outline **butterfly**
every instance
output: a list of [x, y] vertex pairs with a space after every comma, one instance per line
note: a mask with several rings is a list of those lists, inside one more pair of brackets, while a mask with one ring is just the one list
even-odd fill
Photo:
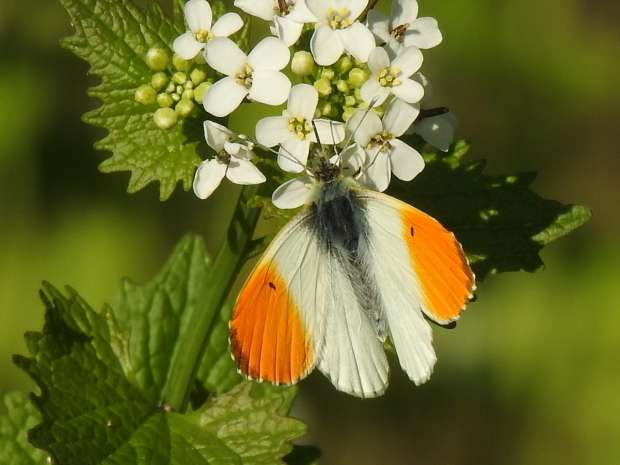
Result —
[[383, 395], [388, 385], [388, 362], [383, 345], [389, 338], [397, 354], [401, 367], [416, 385], [427, 382], [436, 361], [429, 319], [441, 325], [448, 325], [456, 320], [475, 290], [475, 277], [456, 237], [429, 215], [391, 196], [363, 188], [325, 155], [321, 155], [314, 176], [314, 187], [307, 205], [283, 227], [266, 250], [247, 279], [237, 299], [230, 324], [230, 341], [232, 354], [240, 372], [249, 378], [281, 385], [295, 384], [317, 368], [328, 377], [337, 389], [357, 397], [368, 398]]

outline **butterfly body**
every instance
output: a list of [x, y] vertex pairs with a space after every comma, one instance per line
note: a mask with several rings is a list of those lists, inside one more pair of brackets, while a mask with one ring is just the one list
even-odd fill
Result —
[[361, 188], [352, 180], [325, 169], [319, 176], [310, 204], [291, 220], [276, 237], [247, 280], [236, 304], [231, 324], [231, 344], [233, 355], [241, 372], [249, 377], [278, 384], [292, 384], [306, 376], [317, 366], [338, 389], [359, 397], [373, 397], [384, 393], [388, 383], [388, 364], [382, 345], [388, 337], [392, 340], [403, 368], [417, 385], [429, 378], [436, 360], [430, 327], [424, 316], [442, 324], [454, 321], [470, 297], [474, 286], [474, 278], [458, 242], [434, 219], [414, 208], [389, 196]]

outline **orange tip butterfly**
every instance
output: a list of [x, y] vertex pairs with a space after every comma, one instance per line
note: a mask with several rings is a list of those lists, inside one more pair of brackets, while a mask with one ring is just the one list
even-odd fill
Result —
[[354, 180], [343, 176], [339, 167], [322, 155], [318, 168], [314, 173], [316, 183], [307, 205], [278, 233], [250, 274], [237, 299], [230, 325], [230, 338], [232, 353], [240, 372], [249, 378], [281, 385], [295, 384], [317, 368], [328, 377], [338, 390], [364, 399], [384, 394], [388, 384], [388, 363], [384, 349], [385, 339], [390, 338], [396, 350], [401, 367], [416, 385], [427, 382], [436, 361], [430, 326], [425, 317], [445, 326], [456, 320], [475, 290], [475, 278], [459, 243], [438, 221], [419, 210], [390, 196], [362, 188]]

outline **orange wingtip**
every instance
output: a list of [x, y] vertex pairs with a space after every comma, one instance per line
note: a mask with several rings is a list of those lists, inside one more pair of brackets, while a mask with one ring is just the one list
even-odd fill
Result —
[[469, 265], [461, 246], [452, 233], [443, 228], [434, 218], [412, 207], [401, 210], [404, 228], [403, 233], [409, 249], [411, 260], [423, 290], [425, 301], [425, 309], [431, 318], [441, 324], [448, 323], [457, 319], [459, 315], [473, 295], [475, 288], [475, 276]]
[[297, 382], [306, 375], [313, 364], [313, 353], [311, 341], [300, 316], [300, 312], [288, 291], [273, 262], [266, 265], [259, 265], [247, 280], [237, 300], [230, 326], [230, 342], [233, 356], [241, 373], [252, 379], [280, 384], [291, 384]]

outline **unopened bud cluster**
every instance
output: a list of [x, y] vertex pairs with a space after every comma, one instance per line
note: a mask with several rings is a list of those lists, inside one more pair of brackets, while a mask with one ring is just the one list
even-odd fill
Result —
[[[319, 103], [315, 117], [321, 117], [348, 120], [357, 108], [367, 108], [368, 103], [363, 100], [360, 94], [360, 89], [370, 76], [369, 68], [365, 63], [361, 63], [347, 55], [340, 58], [334, 65], [327, 67], [318, 67], [315, 62], [311, 53], [304, 51], [299, 51], [294, 56], [291, 63], [292, 72], [299, 77], [306, 83], [314, 85], [319, 95]], [[382, 110], [379, 106], [373, 110], [381, 114]]]
[[135, 100], [144, 105], [156, 105], [160, 107], [153, 113], [153, 119], [158, 128], [167, 129], [175, 126], [179, 119], [188, 117], [195, 112], [196, 103], [202, 103], [203, 97], [212, 82], [207, 75], [207, 69], [205, 65], [194, 60], [190, 61], [185, 60], [176, 55], [171, 58], [167, 50], [159, 48], [152, 48], [147, 53], [145, 59], [146, 63], [153, 72], [150, 82], [137, 88], [134, 95]]

